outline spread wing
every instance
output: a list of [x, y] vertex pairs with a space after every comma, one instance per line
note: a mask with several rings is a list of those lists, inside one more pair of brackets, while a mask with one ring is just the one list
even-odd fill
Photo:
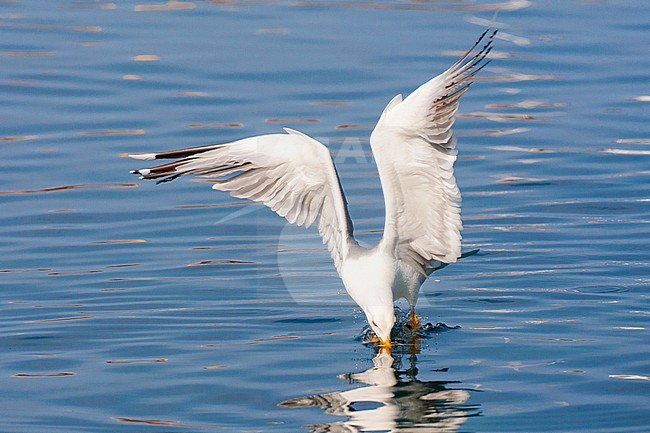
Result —
[[230, 143], [176, 150], [154, 154], [128, 155], [140, 160], [161, 159], [175, 159], [175, 161], [149, 168], [132, 171], [145, 179], [158, 179], [158, 183], [172, 180], [188, 173], [215, 180], [212, 189], [230, 192], [232, 196], [263, 203], [292, 224], [309, 227], [317, 220], [319, 232], [327, 246], [338, 270], [353, 240], [353, 228], [348, 214], [347, 205], [332, 158], [327, 148], [319, 142], [300, 132], [285, 128], [286, 134], [273, 134], [247, 138]]
[[398, 94], [386, 107], [371, 136], [371, 146], [377, 164], [385, 199], [386, 218], [383, 242], [394, 248], [400, 260], [416, 275], [425, 276], [441, 264], [455, 262], [461, 254], [461, 242], [460, 193], [452, 170], [457, 154], [456, 143], [452, 129], [460, 99], [472, 83], [473, 77], [489, 62], [487, 59], [496, 30], [488, 35], [489, 29], [479, 39], [471, 49], [447, 70], [418, 88], [404, 100]]

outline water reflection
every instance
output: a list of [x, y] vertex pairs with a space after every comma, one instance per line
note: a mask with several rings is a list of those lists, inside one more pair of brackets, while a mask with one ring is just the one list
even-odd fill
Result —
[[[385, 353], [379, 353], [373, 359], [373, 367], [363, 372], [341, 375], [351, 383], [363, 384], [364, 386], [337, 392], [295, 398], [278, 403], [280, 407], [319, 407], [329, 414], [345, 418], [347, 420], [308, 426], [309, 431], [316, 433], [327, 432], [344, 432], [348, 433], [370, 431], [405, 432], [456, 432], [468, 418], [481, 415], [479, 405], [468, 404], [471, 395], [469, 390], [458, 388], [458, 382], [430, 381], [421, 381], [417, 379], [417, 358], [415, 354], [394, 357]], [[402, 367], [403, 360], [408, 364], [407, 368]]]

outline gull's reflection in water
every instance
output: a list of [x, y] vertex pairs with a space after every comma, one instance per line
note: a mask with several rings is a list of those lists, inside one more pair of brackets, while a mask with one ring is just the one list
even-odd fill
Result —
[[405, 369], [400, 369], [401, 359], [394, 359], [390, 354], [380, 353], [373, 358], [374, 367], [362, 372], [343, 375], [351, 382], [365, 385], [360, 387], [338, 392], [295, 398], [280, 403], [279, 407], [319, 407], [329, 414], [347, 418], [347, 420], [308, 426], [311, 432], [347, 433], [373, 431], [400, 432], [457, 432], [467, 418], [480, 415], [479, 405], [467, 404], [471, 394], [468, 390], [457, 387], [457, 383], [434, 381], [421, 381], [417, 379], [416, 355], [411, 355], [407, 360], [409, 366]]

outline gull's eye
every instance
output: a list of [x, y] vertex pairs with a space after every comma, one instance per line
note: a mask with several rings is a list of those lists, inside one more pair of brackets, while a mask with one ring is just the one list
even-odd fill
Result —
[[371, 323], [373, 327], [378, 327], [378, 326], [374, 320], [372, 320]]

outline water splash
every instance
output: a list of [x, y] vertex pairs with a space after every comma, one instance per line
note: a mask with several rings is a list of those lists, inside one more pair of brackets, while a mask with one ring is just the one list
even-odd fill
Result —
[[[395, 320], [395, 324], [391, 332], [391, 340], [395, 345], [400, 346], [411, 345], [419, 339], [425, 339], [440, 333], [455, 329], [460, 329], [460, 326], [450, 326], [444, 323], [440, 322], [433, 324], [429, 322], [419, 325], [417, 329], [414, 329], [410, 319], [409, 313], [404, 311], [398, 307], [394, 307]], [[379, 341], [376, 335], [369, 325], [365, 325], [363, 329], [356, 339], [366, 345], [376, 344]]]

